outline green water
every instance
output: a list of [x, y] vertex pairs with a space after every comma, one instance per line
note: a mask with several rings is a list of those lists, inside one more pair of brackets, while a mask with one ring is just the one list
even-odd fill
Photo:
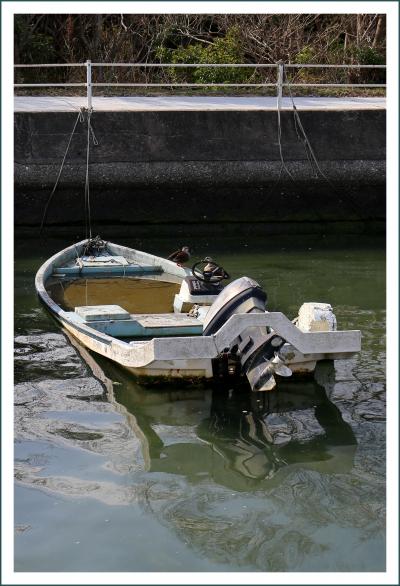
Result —
[[[71, 242], [66, 240], [16, 239], [15, 308], [15, 449], [16, 471], [15, 498], [15, 570], [20, 571], [379, 571], [385, 570], [385, 252], [383, 242], [371, 239], [268, 237], [263, 238], [195, 239], [194, 261], [212, 254], [234, 278], [245, 274], [254, 278], [267, 290], [269, 310], [281, 310], [292, 318], [303, 301], [327, 301], [333, 305], [340, 329], [361, 329], [363, 337], [361, 354], [351, 360], [322, 365], [314, 380], [283, 383], [274, 393], [258, 394], [227, 388], [191, 389], [140, 388], [123, 370], [70, 342], [36, 299], [33, 280], [36, 271], [45, 259]], [[178, 242], [172, 239], [131, 240], [119, 242], [163, 256], [176, 249]]]

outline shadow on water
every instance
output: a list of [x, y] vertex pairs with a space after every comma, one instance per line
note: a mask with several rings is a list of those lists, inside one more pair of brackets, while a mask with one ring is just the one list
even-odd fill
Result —
[[[320, 471], [349, 472], [352, 466], [355, 447], [349, 449], [344, 460], [342, 451], [338, 463], [335, 458], [335, 446], [356, 446], [356, 440], [350, 426], [344, 422], [340, 410], [329, 401], [323, 388], [313, 381], [306, 383], [280, 385], [279, 390], [272, 393], [237, 393], [229, 391], [213, 393], [209, 418], [201, 422], [198, 428], [199, 437], [210, 443], [216, 451], [226, 463], [228, 468], [242, 477], [251, 480], [256, 487], [257, 481], [273, 478], [281, 468], [296, 464], [312, 467], [315, 463]], [[248, 481], [245, 489], [249, 488]]]
[[[184, 474], [192, 483], [207, 475], [217, 484], [241, 491], [255, 490], [275, 477], [282, 468], [297, 465], [322, 472], [345, 473], [352, 469], [356, 440], [350, 426], [344, 422], [339, 409], [327, 399], [324, 388], [313, 382], [297, 384], [285, 390], [281, 387], [269, 395], [241, 390], [215, 389], [211, 391], [211, 403], [208, 416], [204, 417], [193, 431], [201, 442], [193, 446], [191, 436], [186, 440], [184, 436], [169, 445], [154, 433], [145, 415], [141, 417], [140, 425], [150, 444], [150, 471]], [[125, 389], [116, 391], [116, 399], [132, 413], [138, 413], [138, 407], [131, 392]], [[189, 393], [185, 400], [193, 400]]]
[[147, 471], [183, 475], [194, 484], [208, 477], [218, 484], [239, 491], [255, 490], [267, 481], [271, 481], [281, 469], [295, 465], [328, 473], [345, 473], [351, 471], [357, 442], [350, 425], [344, 421], [340, 409], [328, 399], [324, 387], [313, 380], [303, 381], [279, 382], [278, 390], [271, 392], [251, 392], [245, 383], [233, 389], [223, 383], [215, 383], [210, 389], [178, 390], [164, 389], [150, 390], [139, 385], [122, 369], [99, 356], [95, 356], [80, 345], [68, 332], [69, 339], [87, 363], [94, 374], [106, 387], [109, 400], [126, 409], [127, 420], [142, 439], [142, 448]]

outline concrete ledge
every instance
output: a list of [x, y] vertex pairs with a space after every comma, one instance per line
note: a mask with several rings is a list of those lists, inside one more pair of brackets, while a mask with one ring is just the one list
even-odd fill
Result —
[[[94, 96], [93, 101], [94, 112], [161, 111], [209, 111], [234, 110], [238, 111], [261, 110], [276, 110], [278, 98], [269, 96], [240, 96], [170, 96], [98, 97]], [[386, 97], [349, 97], [345, 98], [327, 97], [295, 97], [293, 100], [297, 109], [302, 110], [335, 110], [386, 109]], [[14, 101], [14, 112], [71, 112], [87, 107], [87, 97], [36, 96], [15, 96]], [[291, 98], [283, 97], [281, 104], [282, 109], [292, 110], [293, 104]]]

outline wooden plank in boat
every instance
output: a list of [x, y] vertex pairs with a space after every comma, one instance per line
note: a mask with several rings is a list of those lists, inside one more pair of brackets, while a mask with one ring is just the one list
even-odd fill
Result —
[[[76, 308], [74, 312], [69, 313], [72, 322], [78, 321], [89, 323], [92, 327], [101, 332], [116, 337], [147, 337], [193, 335], [201, 335], [203, 330], [203, 325], [197, 319], [184, 315], [170, 313], [166, 314], [131, 314], [126, 318], [115, 319], [115, 315], [106, 312], [102, 313], [97, 310], [103, 306], [88, 306], [90, 307]], [[87, 315], [90, 316], [88, 320]]]
[[159, 328], [188, 327], [196, 326], [202, 329], [202, 324], [195, 318], [182, 314], [169, 313], [167, 314], [132, 314], [131, 318], [138, 323], [145, 329]]

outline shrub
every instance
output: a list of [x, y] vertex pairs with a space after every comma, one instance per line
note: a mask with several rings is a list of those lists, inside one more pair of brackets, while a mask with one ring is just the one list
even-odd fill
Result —
[[[225, 37], [217, 38], [213, 43], [205, 45], [198, 43], [181, 46], [175, 49], [169, 49], [163, 46], [159, 47], [156, 53], [157, 57], [161, 62], [172, 63], [210, 63], [214, 64], [225, 63], [243, 63], [244, 56], [240, 46], [240, 39], [238, 27], [232, 27], [227, 33]], [[233, 68], [235, 67], [213, 68], [200, 67], [196, 68], [170, 68], [169, 74], [172, 81], [178, 83], [244, 83], [249, 80], [254, 73], [254, 68]]]

